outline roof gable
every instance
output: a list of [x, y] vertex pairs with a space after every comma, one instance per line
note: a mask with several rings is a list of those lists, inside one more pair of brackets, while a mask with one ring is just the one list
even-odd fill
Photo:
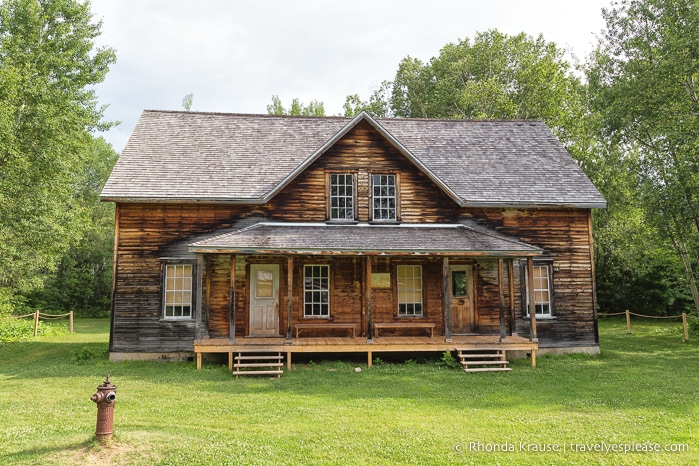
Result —
[[348, 123], [291, 173], [278, 185], [266, 195], [264, 200], [267, 201], [277, 194], [309, 167], [340, 140], [359, 124], [362, 122], [366, 122], [380, 134], [404, 156], [447, 194], [453, 200], [458, 203], [461, 203], [461, 198], [455, 193], [426, 167], [420, 160], [415, 157], [390, 133], [383, 128], [377, 121], [364, 111], [363, 111]]
[[547, 206], [604, 207], [607, 203], [545, 124], [538, 121], [506, 121], [375, 119], [364, 113], [352, 119], [336, 117], [298, 117], [181, 112], [145, 111], [142, 116], [102, 192], [102, 200], [158, 202], [221, 202], [251, 204], [265, 204], [363, 120], [367, 122], [460, 206]]

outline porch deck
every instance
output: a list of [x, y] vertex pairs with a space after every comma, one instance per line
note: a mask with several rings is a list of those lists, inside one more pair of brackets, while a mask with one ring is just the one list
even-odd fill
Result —
[[506, 341], [501, 341], [498, 335], [455, 335], [447, 342], [444, 336], [426, 337], [411, 337], [389, 336], [378, 338], [371, 342], [361, 337], [354, 338], [348, 337], [313, 338], [309, 337], [293, 338], [289, 344], [285, 337], [263, 338], [237, 338], [233, 344], [227, 339], [204, 339], [194, 341], [194, 350], [196, 354], [197, 370], [201, 370], [202, 354], [207, 353], [228, 353], [229, 369], [233, 368], [233, 354], [239, 352], [277, 352], [286, 354], [286, 369], [291, 370], [293, 353], [367, 353], [368, 368], [372, 365], [373, 353], [384, 352], [433, 352], [456, 351], [457, 349], [480, 350], [530, 351], [532, 366], [536, 366], [536, 352], [539, 344], [521, 336], [507, 336]]

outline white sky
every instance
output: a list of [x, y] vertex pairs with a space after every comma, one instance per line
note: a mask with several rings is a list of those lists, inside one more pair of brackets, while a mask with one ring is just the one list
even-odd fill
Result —
[[609, 6], [611, 0], [357, 0], [350, 1], [305, 0], [91, 0], [94, 17], [103, 21], [102, 33], [97, 43], [116, 49], [117, 62], [97, 90], [100, 104], [108, 106], [104, 117], [122, 124], [102, 135], [120, 152], [144, 109], [181, 110], [183, 97], [190, 92], [194, 96], [192, 110], [241, 113], [265, 113], [273, 95], [278, 95], [287, 108], [295, 96], [305, 103], [314, 100], [324, 102], [327, 115], [341, 115], [346, 95], [357, 93], [364, 99], [385, 80], [392, 80], [401, 60], [408, 55], [426, 61], [439, 54], [441, 47], [492, 28], [511, 35], [524, 32], [535, 37], [539, 34], [569, 51], [581, 61], [587, 56], [604, 25], [600, 9]]

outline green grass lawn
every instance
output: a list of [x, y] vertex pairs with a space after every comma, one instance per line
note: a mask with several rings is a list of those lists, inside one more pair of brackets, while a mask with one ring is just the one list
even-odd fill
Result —
[[[107, 360], [108, 320], [76, 320], [76, 334], [40, 337], [0, 346], [0, 464], [532, 464], [699, 464], [699, 337], [685, 345], [678, 323], [634, 322], [634, 335], [626, 335], [625, 320], [600, 323], [602, 356], [539, 356], [537, 368], [530, 368], [528, 361], [515, 361], [512, 372], [469, 374], [430, 363], [378, 364], [369, 369], [359, 363], [330, 361], [298, 365], [279, 380], [263, 378], [233, 379], [225, 365], [207, 364], [197, 372], [194, 363], [132, 362], [112, 363]], [[108, 371], [118, 388], [113, 441], [105, 446], [94, 441], [96, 406], [89, 399]], [[581, 451], [597, 448], [681, 448], [689, 447], [689, 452], [605, 452]]]

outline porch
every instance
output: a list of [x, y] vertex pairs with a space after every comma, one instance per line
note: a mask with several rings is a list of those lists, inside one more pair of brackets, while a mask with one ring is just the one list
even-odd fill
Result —
[[371, 368], [374, 353], [400, 352], [437, 352], [465, 350], [470, 351], [501, 351], [504, 355], [508, 351], [530, 351], [532, 368], [536, 366], [536, 354], [538, 343], [517, 335], [509, 335], [504, 340], [498, 335], [453, 335], [450, 339], [440, 336], [385, 336], [371, 341], [364, 338], [340, 337], [331, 337], [325, 338], [313, 337], [292, 338], [290, 341], [283, 337], [263, 338], [240, 338], [233, 342], [225, 338], [205, 338], [194, 341], [194, 351], [196, 355], [197, 370], [201, 369], [203, 354], [218, 353], [227, 353], [229, 370], [233, 369], [234, 353], [281, 353], [286, 355], [286, 370], [292, 370], [292, 354], [297, 353], [367, 353], [367, 366]]

